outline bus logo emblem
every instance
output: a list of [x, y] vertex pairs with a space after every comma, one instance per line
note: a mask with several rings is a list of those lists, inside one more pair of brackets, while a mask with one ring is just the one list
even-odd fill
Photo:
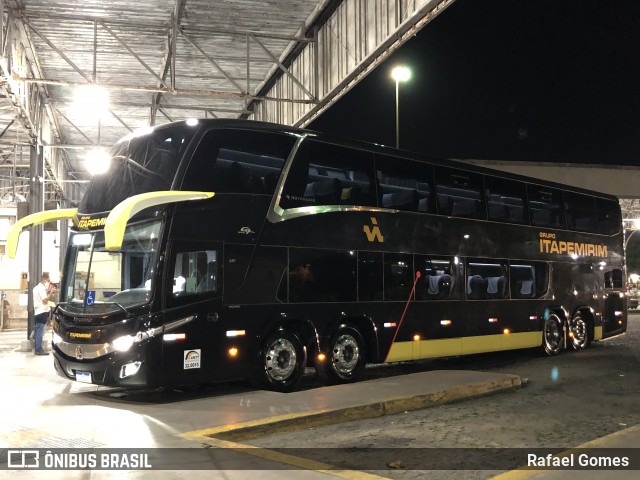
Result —
[[82, 348], [79, 346], [78, 345], [75, 349], [75, 355], [76, 359], [80, 360], [84, 357], [83, 356]]
[[363, 225], [363, 230], [367, 237], [367, 240], [370, 242], [379, 241], [377, 242], [384, 243], [384, 238], [377, 224], [377, 221], [375, 217], [370, 217], [371, 222], [373, 225], [373, 229], [368, 225]]

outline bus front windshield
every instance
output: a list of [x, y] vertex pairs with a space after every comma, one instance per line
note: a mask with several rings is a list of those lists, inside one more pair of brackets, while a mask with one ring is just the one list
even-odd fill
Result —
[[70, 239], [60, 299], [65, 308], [80, 307], [90, 309], [126, 308], [130, 306], [144, 304], [150, 300], [153, 287], [154, 270], [157, 260], [160, 220], [146, 222], [127, 226], [121, 248], [117, 250], [105, 250], [104, 231], [72, 233]]

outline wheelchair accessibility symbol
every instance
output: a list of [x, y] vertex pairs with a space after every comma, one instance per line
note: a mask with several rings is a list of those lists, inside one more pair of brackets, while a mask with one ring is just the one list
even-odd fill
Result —
[[88, 306], [92, 305], [95, 303], [96, 295], [96, 291], [94, 290], [88, 290], [86, 295], [85, 304]]

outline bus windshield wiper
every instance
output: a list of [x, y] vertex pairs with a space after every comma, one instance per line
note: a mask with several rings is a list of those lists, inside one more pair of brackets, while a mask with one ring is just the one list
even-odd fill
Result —
[[115, 305], [121, 309], [125, 314], [126, 316], [129, 313], [127, 309], [119, 303], [117, 302], [107, 302], [104, 304], [111, 304]]

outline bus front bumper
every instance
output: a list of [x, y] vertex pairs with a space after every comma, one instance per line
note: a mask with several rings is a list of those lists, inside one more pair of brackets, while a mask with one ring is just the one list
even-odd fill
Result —
[[124, 355], [115, 353], [91, 360], [77, 360], [67, 356], [54, 346], [53, 351], [55, 371], [62, 377], [82, 383], [109, 386], [134, 387], [145, 387], [149, 386], [148, 368], [142, 354], [130, 354]]

